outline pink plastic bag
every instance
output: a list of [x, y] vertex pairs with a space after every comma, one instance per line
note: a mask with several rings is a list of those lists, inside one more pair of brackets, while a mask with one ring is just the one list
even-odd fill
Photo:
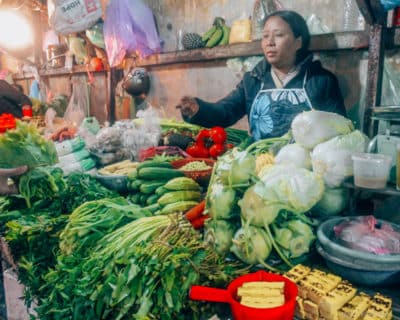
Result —
[[142, 58], [160, 51], [160, 42], [153, 14], [149, 7], [140, 0], [112, 0], [108, 6], [106, 12], [106, 18], [104, 24], [104, 38], [106, 50], [110, 66], [113, 67], [119, 65], [128, 53], [138, 52]]
[[376, 220], [374, 216], [370, 215], [366, 216], [357, 217], [353, 219], [345, 221], [334, 227], [335, 236], [338, 242], [349, 248], [361, 251], [378, 254], [400, 254], [400, 233], [389, 224], [384, 222], [380, 223]]

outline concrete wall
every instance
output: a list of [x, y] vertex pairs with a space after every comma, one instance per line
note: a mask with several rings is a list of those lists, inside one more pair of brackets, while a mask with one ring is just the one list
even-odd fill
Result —
[[[226, 66], [226, 59], [216, 62], [208, 62], [192, 64], [179, 64], [148, 68], [152, 81], [152, 86], [149, 99], [153, 106], [160, 108], [162, 114], [169, 117], [180, 119], [179, 113], [175, 110], [175, 106], [182, 95], [194, 95], [210, 101], [214, 101], [223, 97], [231, 91], [240, 80], [241, 76]], [[223, 16], [229, 26], [237, 18], [251, 16], [254, 0], [159, 0], [146, 0], [154, 12], [165, 52], [177, 50], [177, 35], [179, 31], [203, 33], [210, 27], [215, 16]], [[321, 58], [325, 66], [338, 76], [347, 108], [352, 115], [357, 113], [357, 107], [361, 96], [362, 88], [366, 84], [361, 82], [359, 75], [366, 73], [366, 64], [361, 62], [363, 53], [350, 51], [344, 52], [337, 51], [328, 53], [322, 53]], [[284, 8], [296, 10], [303, 15], [306, 19], [313, 14], [317, 16], [324, 25], [333, 32], [342, 31], [345, 21], [344, 8], [347, 0], [280, 0]], [[247, 128], [247, 119], [243, 119], [236, 127]], [[355, 8], [352, 18], [356, 21], [360, 11]]]

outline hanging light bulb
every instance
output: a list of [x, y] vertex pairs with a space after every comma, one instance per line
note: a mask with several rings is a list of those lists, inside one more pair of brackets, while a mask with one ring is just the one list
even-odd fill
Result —
[[33, 46], [33, 31], [31, 26], [26, 19], [26, 18], [14, 10], [0, 10], [0, 47], [10, 51], [15, 52], [19, 50], [25, 50]]

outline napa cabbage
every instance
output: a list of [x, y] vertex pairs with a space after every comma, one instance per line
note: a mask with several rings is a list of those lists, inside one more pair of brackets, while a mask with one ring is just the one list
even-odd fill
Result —
[[312, 167], [311, 160], [310, 151], [297, 143], [292, 143], [294, 144], [289, 144], [282, 147], [279, 151], [275, 157], [275, 164], [291, 164], [298, 167], [302, 168], [311, 169]]
[[291, 126], [292, 134], [296, 143], [298, 143], [308, 149], [312, 149], [317, 145], [334, 137], [347, 134], [355, 130], [352, 121], [338, 114], [329, 112], [313, 110], [311, 111], [306, 111], [299, 114], [293, 119]]

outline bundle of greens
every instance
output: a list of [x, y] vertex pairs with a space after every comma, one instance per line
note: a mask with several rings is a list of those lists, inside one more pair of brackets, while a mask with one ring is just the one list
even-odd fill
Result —
[[216, 304], [202, 304], [188, 300], [189, 287], [195, 284], [218, 286], [225, 286], [235, 277], [249, 271], [245, 268], [241, 269], [237, 263], [227, 262], [201, 240], [201, 236], [183, 217], [162, 215], [137, 219], [115, 230], [99, 240], [89, 256], [83, 259], [74, 255], [63, 256], [55, 269], [50, 271], [46, 277], [48, 284], [47, 293], [41, 301], [37, 310], [40, 319], [201, 319], [216, 312]]
[[32, 200], [45, 199], [52, 199], [58, 197], [62, 191], [63, 192], [66, 187], [66, 184], [63, 178], [63, 171], [59, 168], [51, 166], [40, 166], [32, 169], [28, 171], [20, 177], [19, 186], [19, 193], [23, 196], [26, 201], [27, 207], [30, 208], [31, 206]]
[[129, 202], [124, 198], [121, 197], [112, 199], [103, 199], [86, 202], [74, 210], [68, 218], [68, 222], [60, 235], [60, 250], [63, 255], [69, 255], [71, 254], [84, 256], [87, 251], [95, 245], [97, 241], [110, 232], [127, 223], [138, 218], [152, 215], [151, 212], [137, 205], [129, 205]]
[[26, 165], [30, 168], [33, 168], [38, 166], [53, 165], [58, 161], [56, 150], [52, 141], [49, 141], [40, 135], [36, 127], [18, 120], [16, 129], [10, 130], [0, 136], [0, 167], [5, 168], [11, 168]]
[[50, 268], [54, 267], [59, 259], [58, 253], [59, 235], [68, 222], [68, 215], [84, 202], [98, 199], [118, 197], [116, 193], [105, 188], [94, 178], [86, 174], [80, 174], [76, 173], [65, 179], [65, 188], [53, 198], [46, 196], [44, 200], [39, 197], [35, 198], [30, 209], [26, 207], [25, 199], [21, 195], [0, 197], [0, 234], [5, 237], [11, 249], [14, 261], [18, 266], [19, 279], [25, 286], [25, 300], [28, 306], [33, 299], [40, 300], [43, 294], [47, 296], [41, 288], [46, 285], [44, 277]]

